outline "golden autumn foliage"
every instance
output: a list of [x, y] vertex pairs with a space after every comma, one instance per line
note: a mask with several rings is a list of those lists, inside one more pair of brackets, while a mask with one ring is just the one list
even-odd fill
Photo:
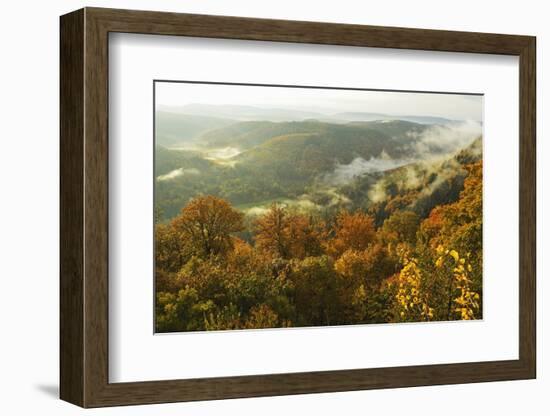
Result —
[[455, 203], [437, 206], [423, 217], [409, 209], [405, 202], [376, 227], [374, 217], [361, 210], [350, 211], [342, 210], [331, 217], [298, 213], [276, 202], [247, 229], [242, 214], [223, 199], [212, 196], [201, 196], [190, 201], [171, 222], [157, 224], [155, 229], [156, 283], [156, 330], [162, 332], [357, 324], [389, 322], [408, 322], [481, 319], [482, 315], [482, 166], [479, 162], [468, 166], [463, 189]]
[[255, 226], [255, 241], [257, 249], [265, 251], [283, 258], [288, 258], [290, 253], [290, 239], [288, 223], [288, 215], [283, 206], [274, 203], [266, 214], [256, 221]]
[[373, 287], [379, 285], [384, 278], [392, 275], [396, 271], [395, 264], [395, 260], [391, 258], [389, 253], [385, 246], [379, 243], [375, 243], [370, 245], [367, 249], [360, 251], [349, 249], [344, 252], [338, 259], [335, 264], [335, 270], [343, 276], [350, 278], [354, 276], [360, 276], [367, 287]]
[[448, 316], [451, 320], [453, 313], [457, 319], [468, 320], [476, 319], [480, 308], [480, 295], [471, 289], [472, 281], [470, 275], [473, 270], [472, 265], [466, 261], [469, 259], [460, 256], [456, 250], [447, 250], [442, 246], [438, 246], [437, 251], [439, 256], [436, 261], [435, 266], [442, 269], [447, 261], [452, 270], [449, 274], [449, 287]]
[[414, 322], [423, 321], [428, 321], [432, 319], [434, 315], [434, 310], [429, 303], [429, 293], [422, 287], [423, 279], [422, 272], [415, 259], [410, 259], [404, 256], [403, 261], [404, 266], [399, 274], [398, 281], [398, 291], [396, 296], [397, 304], [397, 319], [401, 321], [410, 321]]
[[444, 301], [439, 303], [436, 295], [439, 291], [432, 287], [426, 287], [427, 280], [423, 276], [424, 271], [420, 269], [416, 259], [404, 258], [404, 266], [399, 275], [398, 280], [397, 307], [396, 319], [403, 321], [427, 321], [434, 320], [435, 308], [439, 308], [439, 314], [443, 313], [444, 320], [471, 320], [479, 318], [480, 306], [480, 295], [471, 288], [472, 281], [470, 275], [473, 270], [466, 258], [461, 257], [455, 249], [446, 249], [441, 246], [437, 246], [436, 253], [435, 267], [443, 272], [438, 281], [444, 293]]
[[285, 259], [294, 258], [303, 258], [307, 256], [316, 255], [321, 253], [321, 243], [323, 236], [323, 231], [324, 225], [320, 222], [316, 224], [309, 217], [299, 214], [291, 214], [281, 205], [274, 203], [270, 208], [267, 213], [257, 220], [254, 226], [255, 230], [255, 234], [254, 238], [257, 248], [270, 254], [275, 257], [280, 257]]
[[415, 244], [416, 238], [416, 233], [418, 229], [420, 221], [419, 215], [411, 211], [403, 210], [395, 212], [387, 219], [383, 223], [380, 234], [381, 238], [387, 243], [394, 243], [392, 244], [402, 243]]
[[342, 211], [336, 216], [334, 228], [334, 238], [328, 242], [327, 251], [336, 258], [348, 249], [363, 250], [367, 248], [375, 239], [376, 232], [373, 218], [362, 212], [358, 211], [351, 213], [346, 211]]
[[243, 214], [231, 207], [229, 203], [223, 199], [208, 195], [193, 199], [189, 204], [182, 209], [181, 214], [172, 221], [172, 226], [176, 233], [180, 234], [182, 238], [192, 241], [192, 249], [194, 253], [203, 256], [222, 254], [228, 251], [232, 248], [232, 241], [231, 234], [244, 230], [243, 219]]
[[472, 268], [472, 288], [482, 296], [482, 215], [482, 161], [466, 166], [469, 173], [464, 182], [464, 188], [456, 202], [434, 208], [426, 220], [421, 223], [419, 233], [419, 240], [433, 251], [439, 246], [449, 247], [469, 257], [469, 263]]

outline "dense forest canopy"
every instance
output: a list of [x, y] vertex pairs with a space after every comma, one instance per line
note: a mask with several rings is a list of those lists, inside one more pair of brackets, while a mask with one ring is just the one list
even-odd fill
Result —
[[480, 124], [437, 119], [420, 122], [408, 120], [351, 120], [248, 121], [158, 112], [155, 163], [155, 203], [156, 331], [163, 332], [424, 321], [478, 319], [482, 317], [482, 184], [481, 131]]

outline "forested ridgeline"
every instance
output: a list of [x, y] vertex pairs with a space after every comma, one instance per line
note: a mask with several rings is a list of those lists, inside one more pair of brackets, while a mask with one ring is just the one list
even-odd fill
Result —
[[400, 195], [381, 220], [376, 203], [368, 209], [340, 209], [336, 212], [324, 215], [315, 212], [305, 213], [275, 202], [265, 212], [251, 220], [226, 200], [212, 195], [199, 196], [190, 200], [170, 222], [157, 222], [155, 233], [156, 281], [156, 330], [162, 332], [287, 327], [480, 319], [482, 315], [482, 161], [466, 164], [462, 189], [451, 202], [420, 210], [411, 210]]

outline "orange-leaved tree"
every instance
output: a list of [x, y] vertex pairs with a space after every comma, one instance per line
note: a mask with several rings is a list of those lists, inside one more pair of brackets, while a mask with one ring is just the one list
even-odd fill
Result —
[[347, 250], [351, 249], [359, 251], [364, 250], [375, 240], [376, 232], [373, 218], [363, 212], [359, 211], [352, 213], [343, 210], [336, 217], [334, 228], [334, 238], [328, 242], [327, 252], [335, 258], [337, 258]]
[[192, 249], [194, 254], [200, 257], [207, 257], [213, 255], [224, 254], [232, 248], [233, 241], [232, 234], [244, 230], [243, 218], [243, 214], [233, 208], [228, 201], [210, 195], [198, 197], [189, 202], [172, 222], [174, 229], [181, 233], [183, 238], [189, 239], [193, 245]]
[[265, 215], [261, 216], [255, 223], [255, 234], [254, 238], [257, 248], [274, 256], [285, 259], [296, 258], [304, 258], [308, 256], [314, 256], [322, 254], [321, 242], [324, 234], [324, 224], [319, 221], [315, 222], [311, 217], [304, 215], [290, 212], [282, 205], [274, 203]]

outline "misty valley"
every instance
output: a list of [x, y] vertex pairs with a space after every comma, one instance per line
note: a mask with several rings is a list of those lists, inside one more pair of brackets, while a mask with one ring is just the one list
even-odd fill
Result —
[[[193, 106], [164, 110], [157, 113], [155, 172], [156, 180], [156, 205], [158, 221], [172, 219], [190, 199], [199, 194], [214, 195], [226, 199], [250, 218], [265, 212], [274, 201], [296, 210], [330, 216], [341, 208], [365, 210], [374, 213], [378, 226], [395, 210], [408, 208], [425, 218], [433, 206], [457, 200], [466, 172], [464, 165], [481, 159], [481, 123], [424, 117], [392, 117], [383, 114], [353, 113], [302, 119], [295, 113], [288, 114], [288, 120], [281, 121], [283, 110], [253, 112], [254, 108], [209, 108], [203, 105], [199, 109], [207, 114], [229, 114], [253, 119], [244, 121], [193, 114], [199, 110]], [[266, 118], [257, 121], [254, 117]]]
[[[158, 106], [155, 117], [155, 331], [169, 332], [411, 322], [471, 320], [482, 319], [482, 122], [460, 117], [413, 116], [366, 112], [319, 112], [261, 106], [190, 104], [179, 106]], [[381, 94], [387, 103], [428, 103], [432, 108], [446, 101], [436, 94], [421, 98], [414, 94], [370, 93], [369, 98]], [[466, 102], [475, 111], [481, 108], [479, 96]], [[449, 96], [446, 102], [459, 104], [460, 97]]]

